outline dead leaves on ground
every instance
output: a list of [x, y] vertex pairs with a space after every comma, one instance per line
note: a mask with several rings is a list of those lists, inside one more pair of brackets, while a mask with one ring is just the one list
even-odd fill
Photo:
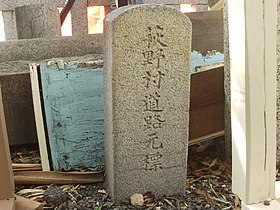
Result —
[[186, 184], [187, 194], [196, 194], [193, 196], [193, 201], [198, 203], [207, 202], [211, 207], [218, 206], [223, 210], [229, 209], [240, 210], [241, 207], [240, 200], [236, 195], [231, 192], [231, 177], [232, 173], [231, 169], [231, 165], [221, 160], [222, 158], [212, 152], [209, 148], [203, 149], [203, 153], [207, 153], [202, 155], [201, 152], [202, 151], [201, 146], [196, 147], [190, 152], [188, 176]]

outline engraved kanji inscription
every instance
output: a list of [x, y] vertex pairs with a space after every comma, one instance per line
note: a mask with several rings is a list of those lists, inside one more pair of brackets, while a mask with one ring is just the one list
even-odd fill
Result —
[[159, 107], [159, 100], [160, 96], [158, 92], [154, 92], [156, 93], [154, 95], [148, 94], [150, 95], [145, 96], [145, 100], [143, 100], [144, 102], [144, 111], [158, 112], [162, 112], [163, 110], [163, 109]]
[[163, 148], [163, 144], [161, 143], [159, 139], [158, 134], [157, 132], [149, 134], [148, 135], [149, 138], [148, 143], [148, 147], [154, 149], [156, 149]]
[[154, 129], [163, 128], [164, 124], [166, 121], [166, 120], [162, 118], [160, 114], [154, 114], [156, 115], [151, 116], [153, 115], [149, 115], [145, 117], [144, 118], [144, 130], [150, 129]]
[[148, 171], [156, 171], [160, 169], [163, 169], [162, 162], [162, 155], [158, 152], [156, 153], [150, 154], [145, 156], [145, 170]]
[[143, 61], [143, 65], [154, 64], [156, 64], [156, 67], [159, 68], [160, 66], [160, 62], [165, 56], [164, 48], [167, 47], [167, 43], [166, 45], [163, 39], [164, 39], [164, 28], [158, 25], [154, 26], [156, 27], [148, 27], [147, 39], [146, 38], [147, 43], [147, 47], [146, 48], [142, 53], [144, 58]]
[[160, 89], [162, 80], [162, 78], [166, 75], [164, 74], [160, 71], [158, 71], [154, 74], [153, 75], [150, 71], [146, 71], [146, 72], [145, 76], [142, 77], [146, 80], [146, 84], [145, 86], [147, 89], [152, 85], [157, 88]]

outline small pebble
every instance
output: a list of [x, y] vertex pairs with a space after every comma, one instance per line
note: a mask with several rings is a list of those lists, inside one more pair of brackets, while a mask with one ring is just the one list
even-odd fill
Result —
[[270, 205], [270, 201], [266, 200], [263, 202], [264, 205], [269, 206]]

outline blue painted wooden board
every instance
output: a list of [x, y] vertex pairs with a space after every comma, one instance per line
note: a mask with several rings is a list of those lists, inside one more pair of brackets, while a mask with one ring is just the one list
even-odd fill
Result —
[[104, 166], [104, 138], [103, 97], [104, 93], [103, 88], [103, 72], [102, 68], [89, 69], [84, 67], [86, 65], [74, 64], [68, 64], [58, 65], [53, 63], [51, 64], [40, 64], [40, 70], [43, 98], [51, 155], [54, 170], [58, 171], [81, 170], [98, 170]]

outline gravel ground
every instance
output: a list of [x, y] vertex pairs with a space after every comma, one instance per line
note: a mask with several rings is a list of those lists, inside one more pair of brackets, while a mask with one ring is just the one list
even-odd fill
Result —
[[[182, 209], [191, 210], [225, 210], [227, 209], [240, 210], [240, 201], [238, 197], [231, 192], [231, 166], [225, 162], [223, 152], [213, 145], [208, 145], [203, 144], [189, 147], [188, 172], [186, 183], [186, 196], [180, 196], [175, 195], [157, 198], [151, 192], [144, 194], [144, 205], [138, 209], [129, 203], [123, 203], [120, 205], [115, 205], [110, 198], [105, 189], [104, 183], [87, 185], [39, 186], [18, 186], [16, 191], [18, 195], [37, 201], [44, 203], [44, 209], [47, 210], [129, 210], [139, 209], [156, 210]], [[16, 156], [15, 154], [13, 159], [24, 160], [29, 159], [28, 155], [18, 151]], [[31, 159], [37, 159], [36, 156]]]

